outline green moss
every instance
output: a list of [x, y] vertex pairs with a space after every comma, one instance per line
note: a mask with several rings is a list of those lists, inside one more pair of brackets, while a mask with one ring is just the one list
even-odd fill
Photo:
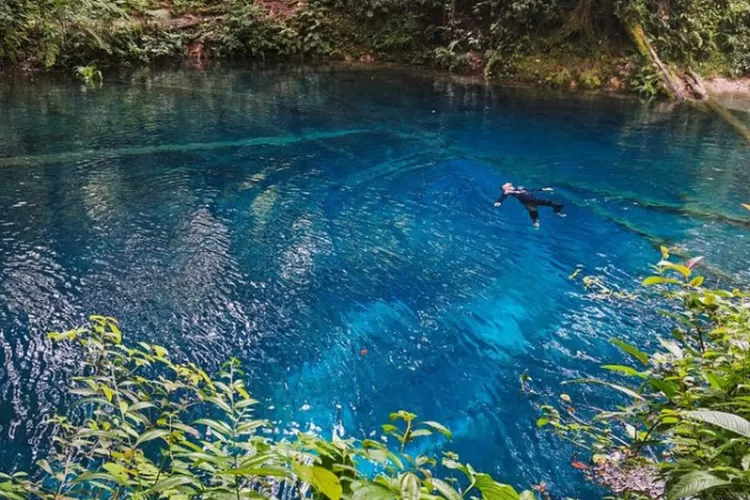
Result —
[[713, 52], [709, 58], [695, 63], [694, 67], [696, 71], [704, 77], [721, 76], [732, 76], [732, 60], [728, 55], [718, 52]]
[[544, 81], [551, 87], [556, 88], [560, 88], [568, 86], [574, 81], [573, 77], [570, 71], [566, 68], [561, 68], [554, 71], [546, 77]]
[[[548, 85], [557, 88], [568, 87], [573, 81], [580, 89], [593, 90], [599, 89], [615, 75], [622, 80], [618, 67], [623, 65], [623, 58], [619, 58], [613, 55], [615, 51], [604, 50], [598, 51], [592, 51], [587, 54], [577, 54], [570, 51], [559, 50], [546, 53], [536, 53], [525, 56], [517, 57], [513, 62], [513, 71], [510, 76], [514, 80], [531, 83]], [[488, 65], [492, 63], [492, 59], [488, 59]], [[492, 74], [497, 73], [493, 69]]]
[[577, 80], [581, 88], [588, 90], [595, 90], [601, 88], [602, 83], [598, 69], [594, 68], [581, 72], [578, 77]]

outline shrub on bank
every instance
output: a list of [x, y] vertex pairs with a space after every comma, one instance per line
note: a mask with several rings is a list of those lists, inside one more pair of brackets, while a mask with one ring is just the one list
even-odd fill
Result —
[[[450, 431], [435, 421], [418, 421], [415, 415], [403, 410], [390, 415], [390, 423], [382, 426], [383, 440], [360, 440], [335, 434], [331, 439], [297, 431], [293, 439], [278, 439], [267, 422], [252, 416], [257, 403], [246, 390], [237, 360], [227, 362], [215, 379], [195, 364], [175, 363], [163, 347], [141, 343], [133, 347], [123, 344], [118, 323], [112, 318], [93, 316], [89, 327], [49, 335], [54, 342], [73, 342], [81, 348], [83, 361], [79, 375], [73, 378], [72, 399], [67, 414], [51, 419], [55, 427], [51, 454], [30, 474], [1, 475], [0, 498], [18, 499], [109, 498], [237, 499], [241, 498], [390, 499], [455, 499], [474, 497], [497, 500], [534, 499], [530, 491], [519, 494], [510, 486], [496, 482], [491, 476], [476, 471], [450, 452], [438, 457], [410, 454], [410, 446], [415, 440], [438, 436], [451, 437]], [[450, 471], [451, 477], [441, 478], [439, 471]], [[364, 463], [370, 473], [362, 473]]]
[[656, 274], [646, 279], [643, 285], [661, 288], [668, 305], [662, 313], [674, 323], [668, 336], [658, 339], [660, 347], [649, 354], [619, 340], [612, 340], [628, 357], [628, 364], [608, 364], [601, 367], [612, 373], [612, 378], [576, 380], [570, 382], [592, 384], [624, 397], [622, 406], [603, 409], [586, 408], [566, 395], [561, 396], [563, 407], [545, 405], [537, 425], [551, 428], [563, 438], [585, 449], [589, 455], [589, 463], [576, 463], [589, 478], [605, 487], [618, 498], [680, 499], [684, 498], [717, 499], [740, 499], [750, 497], [750, 345], [750, 293], [704, 287], [704, 277], [694, 273], [702, 258], [680, 263], [671, 262], [668, 249], [662, 248], [663, 258], [654, 268]]
[[[273, 497], [286, 491], [301, 498], [358, 499], [448, 499], [529, 500], [536, 497], [529, 491], [518, 494], [513, 488], [479, 472], [450, 452], [438, 457], [410, 454], [411, 444], [418, 439], [451, 438], [450, 431], [438, 423], [417, 420], [416, 415], [401, 410], [390, 415], [391, 422], [382, 426], [384, 440], [356, 439], [334, 434], [331, 439], [299, 431], [290, 440], [276, 438], [267, 423], [252, 416], [256, 402], [246, 391], [238, 361], [228, 361], [215, 379], [195, 364], [174, 362], [163, 347], [141, 343], [132, 348], [123, 344], [118, 323], [112, 318], [93, 316], [89, 327], [49, 335], [56, 342], [74, 342], [81, 348], [83, 361], [79, 375], [74, 378], [69, 413], [52, 419], [55, 429], [51, 454], [30, 474], [1, 475], [0, 498], [238, 498]], [[663, 247], [661, 259], [643, 285], [660, 288], [666, 305], [662, 313], [673, 322], [668, 336], [657, 339], [660, 347], [649, 353], [615, 338], [611, 341], [627, 355], [627, 362], [602, 366], [612, 377], [572, 380], [567, 383], [589, 384], [620, 397], [621, 405], [596, 409], [561, 393], [559, 405], [544, 404], [537, 423], [584, 450], [587, 457], [571, 464], [617, 499], [740, 499], [750, 497], [750, 293], [706, 287], [704, 277], [696, 274], [701, 257], [678, 264]], [[637, 294], [612, 291], [594, 278], [583, 277], [584, 284], [602, 300], [635, 299]], [[522, 389], [527, 391], [534, 382], [522, 375]]]
[[[629, 25], [638, 24], [665, 61], [712, 74], [746, 75], [750, 70], [747, 54], [750, 43], [750, 5], [744, 0], [713, 2], [690, 0], [679, 2], [628, 0], [601, 3], [576, 0], [514, 0], [505, 2], [434, 0], [309, 0], [305, 2], [290, 0], [5, 0], [0, 3], [0, 67], [66, 68], [93, 63], [99, 65], [146, 64], [158, 59], [183, 57], [191, 44], [205, 45], [214, 57], [253, 58], [329, 57], [352, 60], [371, 53], [375, 60], [418, 61], [467, 72], [526, 81], [544, 81], [562, 68], [574, 74], [603, 58], [610, 61], [638, 57], [627, 35]], [[541, 75], [531, 74], [518, 60], [555, 61], [550, 72], [543, 66]], [[622, 76], [608, 66], [596, 76], [603, 82]], [[599, 87], [589, 78], [582, 87]], [[578, 59], [583, 64], [565, 65]], [[481, 61], [479, 55], [493, 53]]]

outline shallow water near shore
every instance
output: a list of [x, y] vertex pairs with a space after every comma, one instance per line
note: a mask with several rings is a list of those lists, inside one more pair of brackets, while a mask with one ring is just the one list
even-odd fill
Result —
[[[535, 426], [539, 404], [557, 398], [562, 380], [599, 373], [598, 365], [623, 358], [607, 341], [614, 336], [647, 346], [665, 329], [651, 300], [599, 300], [568, 276], [579, 266], [614, 290], [634, 290], [658, 256], [655, 245], [676, 245], [686, 254], [706, 256], [711, 279], [730, 286], [749, 279], [748, 214], [739, 204], [750, 202], [750, 147], [723, 121], [688, 106], [647, 105], [637, 100], [478, 85], [391, 68], [362, 70], [333, 68], [257, 70], [230, 68], [142, 72], [90, 89], [59, 80], [0, 81], [0, 330], [0, 463], [3, 470], [27, 466], [45, 452], [49, 436], [42, 419], [64, 406], [66, 382], [76, 366], [76, 351], [47, 342], [45, 332], [79, 325], [93, 312], [120, 318], [127, 342], [143, 340], [166, 346], [178, 356], [215, 368], [231, 355], [243, 361], [250, 388], [280, 433], [295, 427], [329, 433], [335, 425], [360, 438], [377, 431], [391, 410], [406, 409], [452, 428], [454, 441], [429, 441], [432, 451], [454, 450], [475, 467], [522, 488], [544, 480], [558, 497], [598, 498], [598, 494], [569, 463], [575, 451]], [[531, 187], [554, 186], [553, 198], [565, 204], [566, 219], [543, 210], [538, 231], [515, 199], [495, 209], [499, 185], [508, 180]], [[582, 386], [565, 386], [577, 404], [605, 405], [601, 391]], [[535, 396], [519, 391], [519, 375], [531, 375]]]

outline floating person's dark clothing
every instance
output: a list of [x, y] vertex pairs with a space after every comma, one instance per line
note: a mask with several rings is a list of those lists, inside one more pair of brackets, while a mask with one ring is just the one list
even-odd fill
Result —
[[521, 202], [527, 210], [533, 222], [537, 223], [539, 218], [538, 211], [538, 206], [549, 206], [553, 208], [554, 213], [559, 214], [563, 208], [562, 204], [548, 200], [536, 198], [532, 193], [542, 191], [537, 189], [533, 190], [520, 187], [509, 193], [503, 192], [496, 203], [502, 204], [508, 196], [513, 196]]

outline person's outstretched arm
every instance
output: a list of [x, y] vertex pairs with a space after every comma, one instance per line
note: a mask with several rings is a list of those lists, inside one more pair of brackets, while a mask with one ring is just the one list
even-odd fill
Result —
[[504, 193], [503, 193], [494, 204], [495, 207], [500, 207], [506, 198], [507, 198], [508, 194]]

